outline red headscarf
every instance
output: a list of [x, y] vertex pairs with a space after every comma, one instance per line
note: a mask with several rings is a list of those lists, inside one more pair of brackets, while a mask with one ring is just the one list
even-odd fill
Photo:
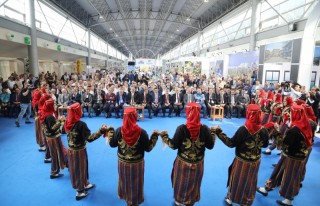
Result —
[[269, 90], [267, 96], [268, 101], [269, 100], [273, 100], [274, 97], [274, 93], [273, 92]]
[[47, 88], [43, 87], [42, 86], [41, 91], [43, 94], [46, 93], [46, 89]]
[[282, 95], [279, 93], [278, 93], [274, 96], [276, 96], [275, 102], [278, 103], [282, 103]]
[[186, 125], [190, 133], [191, 139], [195, 141], [196, 141], [199, 136], [201, 124], [200, 121], [200, 105], [194, 102], [190, 102], [192, 103], [187, 104], [186, 109], [187, 122]]
[[41, 91], [39, 89], [35, 89], [33, 93], [32, 94], [32, 108], [34, 108], [35, 104], [40, 100], [41, 96]]
[[297, 105], [301, 105], [305, 104], [305, 101], [304, 101], [300, 99], [297, 99], [295, 100]]
[[313, 110], [311, 106], [307, 104], [303, 104], [302, 106], [304, 107], [306, 114], [307, 117], [313, 121], [316, 122], [316, 117]]
[[255, 104], [249, 104], [247, 110], [246, 115], [246, 119], [245, 126], [250, 134], [252, 135], [259, 131], [262, 126], [261, 123], [261, 110], [259, 106]]
[[42, 123], [44, 122], [46, 117], [50, 115], [54, 115], [55, 114], [54, 105], [54, 100], [50, 98], [51, 99], [46, 100], [43, 107], [42, 112], [42, 114], [40, 118], [40, 122]]
[[130, 146], [132, 146], [136, 143], [140, 136], [141, 132], [141, 128], [136, 124], [138, 117], [137, 113], [135, 108], [129, 107], [124, 109], [123, 124], [121, 128], [122, 137], [126, 143]]
[[291, 110], [291, 126], [289, 127], [293, 127], [295, 126], [299, 128], [300, 132], [304, 135], [305, 139], [305, 141], [308, 147], [312, 145], [312, 137], [313, 139], [312, 129], [309, 121], [306, 115], [305, 111], [303, 107], [299, 105], [293, 105], [292, 109]]
[[273, 122], [268, 122], [268, 123], [264, 125], [264, 128], [268, 129], [273, 128], [275, 123]]
[[287, 96], [286, 99], [287, 105], [285, 106], [289, 107], [292, 107], [293, 105], [293, 100], [291, 96]]
[[82, 109], [79, 103], [77, 102], [69, 106], [67, 115], [67, 119], [65, 123], [65, 129], [66, 133], [69, 133], [71, 129], [74, 125], [75, 123], [79, 122], [82, 115]]
[[45, 101], [49, 99], [50, 98], [52, 97], [48, 94], [44, 93], [45, 94], [42, 94], [38, 104], [38, 115], [41, 116], [43, 108]]
[[265, 91], [262, 89], [260, 89], [260, 92], [259, 97], [264, 99], [265, 97]]

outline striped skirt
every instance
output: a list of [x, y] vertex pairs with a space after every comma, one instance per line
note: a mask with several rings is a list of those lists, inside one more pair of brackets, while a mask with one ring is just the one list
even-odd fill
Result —
[[69, 149], [68, 152], [68, 163], [70, 175], [71, 183], [74, 189], [78, 191], [82, 191], [84, 190], [86, 185], [88, 185], [89, 174], [88, 173], [88, 160], [86, 148], [78, 150], [73, 150]]
[[233, 161], [229, 168], [228, 187], [228, 192], [227, 197], [233, 202], [242, 205], [242, 204], [247, 205], [252, 205], [255, 197], [257, 185], [257, 181], [258, 173], [260, 165], [260, 160], [255, 162], [251, 162], [245, 161], [237, 157]]
[[268, 123], [270, 113], [265, 113], [265, 115], [263, 116], [261, 124], [264, 125], [267, 123]]
[[303, 182], [305, 178], [306, 170], [306, 166], [309, 158], [312, 151], [312, 147], [309, 147], [308, 150], [308, 154], [305, 160], [303, 161], [304, 165], [303, 170], [301, 176], [301, 182]]
[[44, 138], [41, 125], [40, 120], [39, 116], [38, 118], [37, 116], [35, 119], [35, 130], [36, 140], [37, 144], [41, 147], [45, 145]]
[[171, 177], [172, 181], [172, 185], [174, 189], [174, 195], [175, 201], [186, 205], [195, 203], [196, 202], [200, 200], [200, 190], [204, 169], [204, 162], [203, 160], [197, 163], [189, 163], [184, 161], [178, 157], [175, 160], [173, 168]]
[[118, 194], [119, 198], [125, 200], [128, 205], [138, 205], [144, 202], [144, 193], [143, 189], [144, 187], [144, 160], [135, 163], [131, 163], [125, 162], [119, 159], [118, 160], [118, 172], [119, 176], [118, 185]]
[[50, 152], [52, 160], [51, 167], [51, 174], [58, 174], [60, 170], [60, 169], [64, 169], [66, 167], [67, 157], [64, 153], [64, 148], [60, 135], [59, 137], [53, 138], [47, 138], [48, 147], [50, 148]]
[[292, 200], [297, 195], [298, 195], [300, 189], [301, 175], [303, 170], [304, 164], [302, 160], [296, 160], [281, 154], [281, 158], [274, 169], [269, 180], [267, 180], [265, 184], [266, 188], [272, 189], [280, 185], [280, 187], [279, 194], [283, 197], [287, 199]]

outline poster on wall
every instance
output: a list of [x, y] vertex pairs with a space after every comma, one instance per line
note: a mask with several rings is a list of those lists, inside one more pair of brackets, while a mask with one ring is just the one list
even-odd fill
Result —
[[223, 77], [223, 65], [224, 61], [222, 60], [215, 60], [210, 62], [209, 61], [210, 70], [210, 74], [214, 74], [213, 73], [217, 76], [216, 77], [220, 78]]
[[250, 52], [238, 53], [229, 55], [228, 71], [228, 75], [232, 76], [233, 77], [242, 77], [242, 75], [246, 75], [251, 76], [251, 75], [253, 71], [258, 69], [258, 63], [259, 51], [252, 51], [254, 52]]
[[201, 75], [202, 62], [200, 61], [185, 61], [184, 73], [187, 73], [197, 75]]
[[291, 41], [287, 41], [283, 42], [280, 42], [269, 44], [265, 46], [264, 63], [270, 63], [287, 62], [291, 62], [292, 54], [292, 46], [293, 42]]
[[320, 62], [320, 47], [315, 47], [314, 56], [313, 65], [318, 66], [319, 66]]

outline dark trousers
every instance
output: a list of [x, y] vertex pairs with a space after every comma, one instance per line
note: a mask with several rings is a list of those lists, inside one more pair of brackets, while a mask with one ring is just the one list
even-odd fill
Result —
[[115, 107], [114, 103], [105, 103], [104, 108], [104, 112], [105, 110], [106, 115], [111, 116], [111, 112], [113, 111]]
[[170, 106], [166, 106], [164, 103], [161, 107], [162, 107], [163, 116], [165, 116], [166, 109], [169, 109], [169, 115], [171, 115], [172, 111], [173, 108], [171, 104], [168, 105]]
[[117, 106], [116, 105], [115, 110], [116, 116], [119, 117], [119, 112], [121, 112], [121, 116], [123, 116], [123, 111], [124, 107], [123, 109], [123, 104], [121, 104]]
[[183, 105], [181, 104], [182, 105], [177, 105], [175, 103], [173, 107], [177, 117], [178, 116], [179, 116], [181, 112], [182, 108], [183, 110]]
[[152, 104], [152, 109], [155, 116], [157, 116], [159, 112], [159, 111], [161, 108], [161, 106], [160, 105], [154, 106], [156, 105]]
[[228, 104], [227, 103], [224, 107], [225, 112], [225, 116], [228, 118], [231, 118], [232, 116], [232, 105]]
[[242, 105], [236, 105], [235, 109], [236, 108], [237, 117], [240, 117], [244, 110], [244, 106]]
[[99, 116], [103, 110], [103, 104], [101, 103], [94, 103], [93, 107], [94, 113], [95, 111], [96, 116]]

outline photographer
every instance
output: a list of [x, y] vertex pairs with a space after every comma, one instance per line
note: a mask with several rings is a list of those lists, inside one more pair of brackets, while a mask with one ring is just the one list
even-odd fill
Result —
[[286, 96], [291, 96], [294, 101], [297, 99], [298, 99], [302, 96], [301, 89], [301, 85], [298, 83], [293, 84], [291, 80], [290, 82], [285, 82], [284, 86], [284, 90], [283, 94]]
[[15, 123], [17, 127], [20, 127], [20, 121], [23, 117], [25, 113], [26, 114], [26, 118], [25, 123], [28, 124], [33, 123], [30, 121], [31, 109], [31, 90], [34, 88], [27, 82], [29, 81], [24, 81], [22, 90], [21, 91], [19, 95], [20, 105], [21, 111], [16, 120]]

